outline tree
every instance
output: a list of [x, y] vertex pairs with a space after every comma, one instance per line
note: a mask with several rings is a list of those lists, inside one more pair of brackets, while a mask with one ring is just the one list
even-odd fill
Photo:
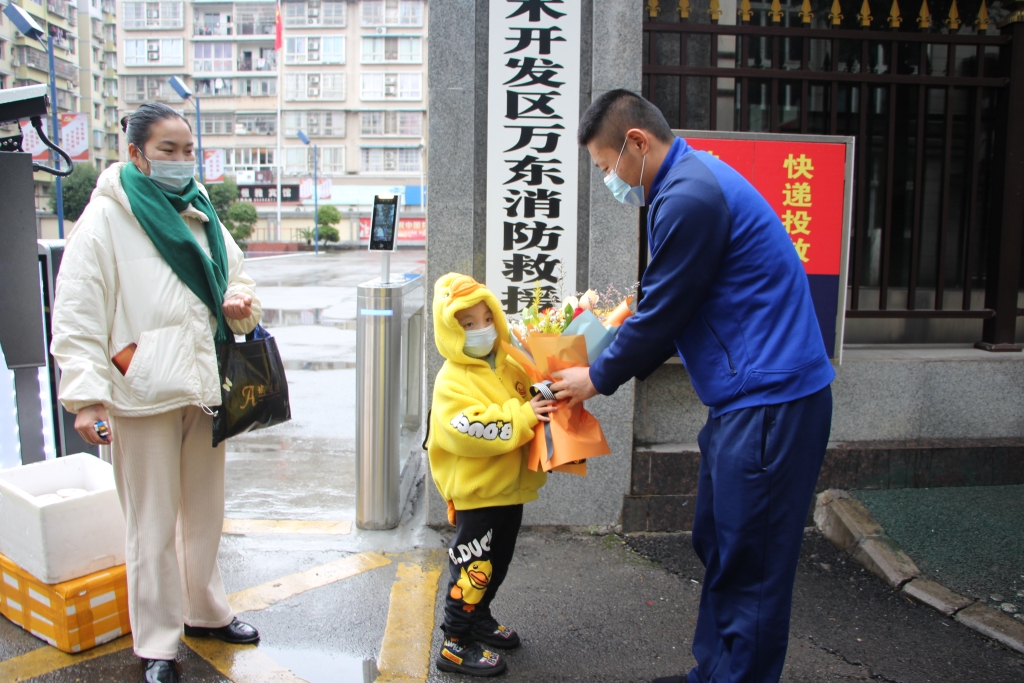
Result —
[[211, 203], [218, 215], [222, 217], [226, 216], [231, 204], [235, 202], [239, 196], [238, 186], [233, 179], [226, 176], [223, 183], [206, 185], [206, 187]]
[[[95, 187], [99, 173], [95, 166], [89, 163], [78, 163], [74, 167], [71, 175], [62, 181], [62, 190], [64, 215], [66, 219], [73, 221], [77, 220], [90, 200], [92, 192]], [[56, 213], [56, 182], [51, 182], [49, 193], [49, 204], [50, 210]]]
[[258, 219], [257, 211], [251, 203], [239, 201], [231, 204], [226, 215], [226, 219], [222, 221], [230, 233], [237, 243], [243, 242], [251, 236], [253, 227], [256, 223]]
[[319, 233], [320, 239], [324, 241], [325, 246], [327, 242], [337, 242], [340, 238], [338, 230], [335, 226], [341, 221], [342, 216], [336, 207], [330, 204], [319, 207], [318, 213]]

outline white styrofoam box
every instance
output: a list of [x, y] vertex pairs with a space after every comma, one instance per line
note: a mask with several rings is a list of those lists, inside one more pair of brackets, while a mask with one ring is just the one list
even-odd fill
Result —
[[[90, 454], [81, 453], [0, 471], [0, 552], [37, 579], [49, 584], [63, 582], [125, 563], [125, 523], [116, 490], [112, 466]], [[56, 501], [51, 496], [36, 498], [65, 489], [84, 489], [89, 493]]]

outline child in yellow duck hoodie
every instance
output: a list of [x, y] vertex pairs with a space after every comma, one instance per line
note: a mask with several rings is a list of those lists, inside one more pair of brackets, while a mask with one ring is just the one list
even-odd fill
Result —
[[508, 570], [513, 555], [525, 503], [536, 499], [547, 475], [527, 468], [528, 444], [538, 421], [548, 421], [546, 414], [555, 410], [554, 402], [530, 397], [530, 382], [522, 367], [506, 354], [498, 342], [509, 341], [509, 328], [497, 298], [485, 287], [466, 275], [451, 273], [435, 282], [433, 306], [434, 336], [438, 350], [446, 360], [435, 381], [428, 439], [428, 453], [434, 482], [449, 506], [449, 519], [457, 528], [449, 547], [449, 587], [445, 604], [444, 641], [436, 665], [441, 671], [488, 677], [506, 671], [505, 659], [483, 647], [514, 648], [520, 643], [518, 633], [494, 620], [489, 607]]

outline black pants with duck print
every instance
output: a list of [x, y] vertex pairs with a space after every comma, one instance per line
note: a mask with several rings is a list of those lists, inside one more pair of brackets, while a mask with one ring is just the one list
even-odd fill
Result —
[[514, 553], [523, 513], [523, 504], [456, 511], [456, 532], [448, 547], [450, 577], [446, 596], [444, 632], [448, 635], [458, 637], [469, 635], [474, 622], [490, 616], [490, 604], [506, 576]]

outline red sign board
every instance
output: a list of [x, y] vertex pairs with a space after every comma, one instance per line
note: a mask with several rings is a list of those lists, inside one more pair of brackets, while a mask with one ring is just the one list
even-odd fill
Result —
[[710, 133], [698, 131], [677, 131], [693, 148], [708, 152], [728, 164], [746, 178], [762, 195], [780, 218], [808, 275], [824, 339], [832, 357], [840, 358], [846, 287], [846, 254], [843, 245], [848, 242], [850, 209], [848, 199], [852, 185], [852, 139], [839, 137], [781, 135], [741, 133]]
[[[426, 219], [421, 217], [405, 218], [400, 217], [398, 222], [397, 243], [409, 243], [424, 242], [426, 238]], [[359, 239], [362, 241], [368, 241], [370, 237], [370, 217], [361, 217], [359, 220]]]

